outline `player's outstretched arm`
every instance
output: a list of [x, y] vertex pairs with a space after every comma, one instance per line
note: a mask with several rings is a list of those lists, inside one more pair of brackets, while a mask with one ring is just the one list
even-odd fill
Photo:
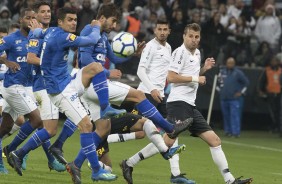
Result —
[[[101, 37], [100, 32], [101, 23], [97, 20], [92, 20], [91, 24], [86, 25], [82, 32], [81, 33], [82, 36], [77, 36], [78, 40], [78, 41], [73, 43], [77, 43], [76, 44], [72, 46], [79, 47], [83, 47], [92, 46], [96, 45], [98, 41]], [[75, 34], [73, 37], [75, 37], [72, 39], [76, 39], [76, 38]]]

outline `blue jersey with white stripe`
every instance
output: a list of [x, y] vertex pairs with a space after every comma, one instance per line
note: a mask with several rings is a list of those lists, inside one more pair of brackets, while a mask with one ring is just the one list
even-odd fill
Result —
[[27, 51], [28, 39], [27, 37], [21, 34], [20, 30], [17, 31], [7, 36], [2, 38], [0, 41], [0, 53], [4, 51], [6, 51], [5, 52], [7, 56], [7, 60], [14, 62], [16, 62], [20, 65], [21, 69], [14, 73], [9, 69], [5, 74], [4, 79], [4, 87], [8, 87], [13, 85], [18, 84], [25, 86], [29, 86], [32, 80], [31, 68], [32, 68], [30, 64], [28, 64], [26, 59], [27, 55]]
[[67, 65], [69, 49], [71, 47], [89, 46], [97, 43], [97, 35], [100, 31], [100, 26], [95, 26], [90, 28], [92, 32], [87, 36], [77, 36], [73, 34], [66, 32], [60, 27], [54, 28], [45, 36], [41, 54], [41, 68], [46, 85], [46, 89], [49, 94], [57, 94], [63, 91], [68, 84], [71, 80], [71, 76], [68, 72], [68, 63]]
[[[43, 77], [41, 74], [41, 69], [39, 65], [32, 65], [32, 66], [33, 84], [32, 84], [34, 93], [35, 92], [38, 91], [45, 89], [45, 84], [43, 78]], [[36, 54], [37, 57], [40, 57], [41, 52], [43, 43], [43, 39], [37, 38], [33, 35], [32, 34], [29, 38], [28, 51], [29, 53], [33, 53]]]
[[[113, 52], [110, 44], [108, 40], [107, 35], [104, 31], [100, 34], [100, 38], [97, 43], [97, 44], [93, 46], [83, 47], [79, 48], [79, 67], [81, 68], [93, 62], [100, 62], [104, 67], [106, 59], [107, 57], [111, 62], [116, 63], [121, 63], [128, 60], [130, 58], [122, 58], [115, 56]], [[80, 35], [84, 36], [89, 34], [91, 30], [90, 28], [91, 28], [90, 24], [88, 24], [82, 30]]]

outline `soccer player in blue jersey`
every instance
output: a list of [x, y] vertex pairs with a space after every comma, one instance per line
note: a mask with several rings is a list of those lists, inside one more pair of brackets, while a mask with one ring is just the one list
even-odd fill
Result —
[[[41, 119], [44, 119], [43, 123], [52, 123], [56, 120], [52, 120], [54, 116], [58, 118], [58, 109], [51, 103], [46, 91], [44, 91], [43, 81], [40, 72], [40, 68], [36, 66], [32, 66], [33, 68], [33, 80], [30, 80], [26, 88], [27, 92], [28, 90], [31, 95], [34, 91], [35, 98], [33, 99], [36, 100], [40, 113]], [[51, 19], [50, 6], [47, 2], [40, 2], [35, 4], [36, 16], [45, 27]], [[42, 143], [42, 146], [48, 159], [48, 166], [51, 170], [53, 169], [60, 172], [65, 170], [65, 165], [61, 164], [48, 152], [48, 148], [49, 148], [51, 144], [49, 139]], [[23, 133], [24, 132], [20, 131], [13, 141], [8, 145], [3, 148], [5, 155], [9, 155], [10, 152], [15, 150], [19, 143], [18, 139], [22, 137]], [[40, 41], [30, 37], [28, 47], [28, 52], [40, 54]], [[28, 60], [31, 60], [35, 62], [36, 58], [32, 56], [32, 59], [28, 59], [28, 53], [27, 56], [27, 62], [31, 64]], [[24, 170], [26, 169], [26, 165], [24, 161], [21, 168]], [[10, 157], [7, 157], [8, 162], [11, 163]], [[38, 11], [41, 6], [40, 12]], [[41, 128], [37, 129], [40, 130]]]
[[36, 104], [32, 98], [33, 94], [29, 94], [25, 87], [27, 86], [31, 78], [31, 66], [26, 62], [27, 48], [28, 41], [27, 36], [29, 32], [28, 26], [30, 21], [34, 18], [34, 12], [30, 9], [24, 9], [20, 14], [20, 24], [21, 26], [19, 30], [1, 39], [0, 44], [0, 52], [5, 51], [7, 59], [2, 58], [1, 60], [4, 60], [16, 63], [18, 64], [13, 66], [15, 67], [9, 69], [5, 74], [4, 79], [4, 86], [2, 89], [2, 93], [5, 100], [2, 116], [3, 116], [3, 121], [0, 128], [0, 138], [1, 138], [10, 131], [13, 125], [14, 121], [21, 115], [26, 115], [29, 119], [21, 128], [20, 132], [22, 133], [20, 137], [17, 137], [16, 141], [20, 144], [35, 128], [39, 127], [42, 123], [40, 116], [39, 110], [37, 108]]
[[[115, 81], [107, 81], [109, 88], [109, 98], [110, 102], [114, 104], [119, 106], [124, 101], [129, 101], [137, 103], [136, 107], [140, 113], [144, 116], [150, 119], [158, 126], [164, 129], [168, 134], [172, 138], [176, 138], [178, 134], [187, 129], [192, 120], [184, 121], [178, 124], [174, 125], [165, 120], [162, 116], [152, 104], [145, 97], [144, 93], [129, 86]], [[97, 15], [97, 19], [101, 24], [101, 31], [100, 36], [98, 42], [95, 46], [83, 47], [79, 48], [79, 66], [83, 67], [91, 63], [100, 63], [104, 66], [106, 57], [113, 63], [120, 63], [126, 61], [127, 59], [115, 56], [110, 45], [108, 41], [107, 34], [111, 32], [115, 28], [117, 19], [118, 17], [112, 15], [111, 11], [117, 7], [113, 4], [108, 4], [102, 6], [99, 10]], [[94, 90], [91, 87], [86, 90], [86, 92], [83, 97], [89, 104], [89, 108], [94, 121], [100, 118], [100, 112], [98, 111], [99, 103], [97, 103], [97, 96]], [[88, 35], [91, 31], [91, 25], [88, 25], [82, 30], [81, 35]], [[105, 69], [107, 76], [111, 78], [111, 71]]]
[[[58, 108], [54, 105], [52, 103], [46, 91], [43, 78], [41, 74], [40, 63], [40, 57], [43, 41], [43, 39], [34, 38], [32, 34], [29, 39], [28, 51], [27, 58], [27, 62], [34, 65], [32, 70], [33, 78], [32, 88], [36, 99], [38, 104], [38, 108], [39, 108], [42, 121], [44, 126], [54, 126], [58, 122], [59, 114]], [[43, 29], [47, 29], [51, 20], [51, 5], [47, 2], [43, 1], [39, 1], [33, 5], [33, 9], [35, 12], [37, 21], [43, 25]], [[60, 163], [49, 153], [48, 149], [51, 145], [50, 140], [46, 140], [42, 145], [48, 159], [48, 167], [55, 170], [60, 172], [65, 170], [65, 166]], [[49, 134], [55, 135], [56, 131], [53, 131]]]
[[[58, 107], [60, 111], [64, 113], [73, 123], [77, 125], [81, 132], [80, 139], [81, 146], [89, 161], [93, 169], [91, 178], [94, 180], [103, 180], [110, 181], [115, 180], [117, 176], [106, 171], [101, 168], [97, 159], [96, 148], [101, 142], [105, 135], [97, 130], [93, 133], [92, 130], [93, 126], [89, 118], [85, 109], [80, 102], [79, 97], [90, 84], [94, 75], [102, 71], [103, 69], [101, 65], [97, 63], [92, 63], [79, 70], [75, 77], [72, 78], [67, 71], [67, 61], [68, 51], [70, 47], [74, 47], [95, 45], [100, 31], [99, 21], [92, 20], [92, 32], [87, 36], [77, 36], [71, 33], [76, 31], [77, 19], [76, 13], [74, 10], [67, 8], [61, 8], [58, 12], [58, 23], [59, 27], [55, 28], [49, 29], [49, 33], [45, 36], [41, 54], [41, 68], [47, 92], [53, 104]], [[14, 162], [14, 166], [19, 175], [22, 173], [20, 165], [25, 154], [34, 149], [43, 142], [51, 137], [48, 131], [57, 127], [57, 124], [52, 127], [45, 127], [32, 136], [35, 138], [29, 140], [26, 145], [29, 145], [10, 154]]]

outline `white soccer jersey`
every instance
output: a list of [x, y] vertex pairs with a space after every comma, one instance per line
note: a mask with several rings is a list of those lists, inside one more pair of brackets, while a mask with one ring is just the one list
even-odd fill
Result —
[[[0, 73], [6, 73], [6, 72], [8, 69], [8, 67], [4, 64], [0, 64]], [[0, 80], [0, 94], [2, 94], [1, 89], [3, 85], [3, 80]]]
[[[179, 47], [173, 52], [172, 57], [172, 61], [170, 62], [169, 71], [172, 71], [178, 73], [179, 75], [186, 76], [199, 76], [201, 60], [200, 52], [197, 48], [193, 56], [187, 49], [183, 43], [182, 46]], [[172, 83], [171, 87], [171, 91], [168, 98], [167, 102], [180, 101], [184, 101], [189, 104], [195, 106], [195, 103], [196, 95], [198, 87], [198, 83], [196, 82], [190, 82], [188, 83]]]
[[[139, 65], [140, 68], [141, 66], [146, 68], [146, 73], [153, 86], [159, 91], [160, 91], [160, 93], [164, 98], [164, 91], [168, 69], [169, 64], [171, 60], [171, 47], [167, 42], [165, 46], [164, 46], [159, 43], [156, 39], [153, 39], [147, 43], [142, 53]], [[152, 89], [148, 89], [148, 85], [146, 87], [142, 81], [139, 85], [138, 90], [140, 90], [146, 93], [150, 94], [150, 93]]]

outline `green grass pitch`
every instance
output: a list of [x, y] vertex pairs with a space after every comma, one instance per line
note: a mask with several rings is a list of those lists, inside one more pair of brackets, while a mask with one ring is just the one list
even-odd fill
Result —
[[[231, 172], [237, 177], [241, 176], [254, 178], [253, 184], [282, 184], [282, 139], [272, 134], [265, 132], [257, 132], [253, 131], [243, 132], [240, 139], [223, 137], [221, 130], [218, 133], [222, 140], [222, 145], [228, 161]], [[212, 160], [208, 146], [201, 139], [191, 137], [185, 132], [180, 138], [179, 143], [185, 143], [187, 147], [186, 151], [181, 154], [180, 161], [181, 171], [187, 174], [188, 177], [194, 180], [199, 184], [224, 184], [222, 177]], [[54, 171], [50, 172], [47, 164], [47, 160], [42, 148], [39, 148], [34, 151], [30, 152], [27, 163], [27, 168], [22, 177], [18, 176], [12, 168], [7, 164], [5, 159], [5, 164], [9, 171], [9, 175], [0, 175], [0, 184], [61, 184], [72, 183], [68, 172], [58, 173]], [[134, 184], [169, 184], [170, 174], [169, 162], [164, 160], [160, 155], [156, 156], [140, 163], [133, 170]], [[113, 165], [113, 171], [119, 176], [118, 180], [110, 183], [114, 184], [124, 184], [125, 182], [120, 169], [118, 165], [121, 160], [127, 158], [142, 148], [148, 143], [148, 139], [129, 141], [125, 143], [115, 143], [110, 145], [110, 153]], [[77, 131], [74, 136], [69, 139], [64, 146], [64, 151], [66, 159], [70, 161], [74, 159], [79, 149], [79, 134]], [[85, 162], [82, 169], [82, 184], [93, 183], [90, 178], [91, 173]], [[3, 146], [10, 142], [13, 136], [3, 141]]]

